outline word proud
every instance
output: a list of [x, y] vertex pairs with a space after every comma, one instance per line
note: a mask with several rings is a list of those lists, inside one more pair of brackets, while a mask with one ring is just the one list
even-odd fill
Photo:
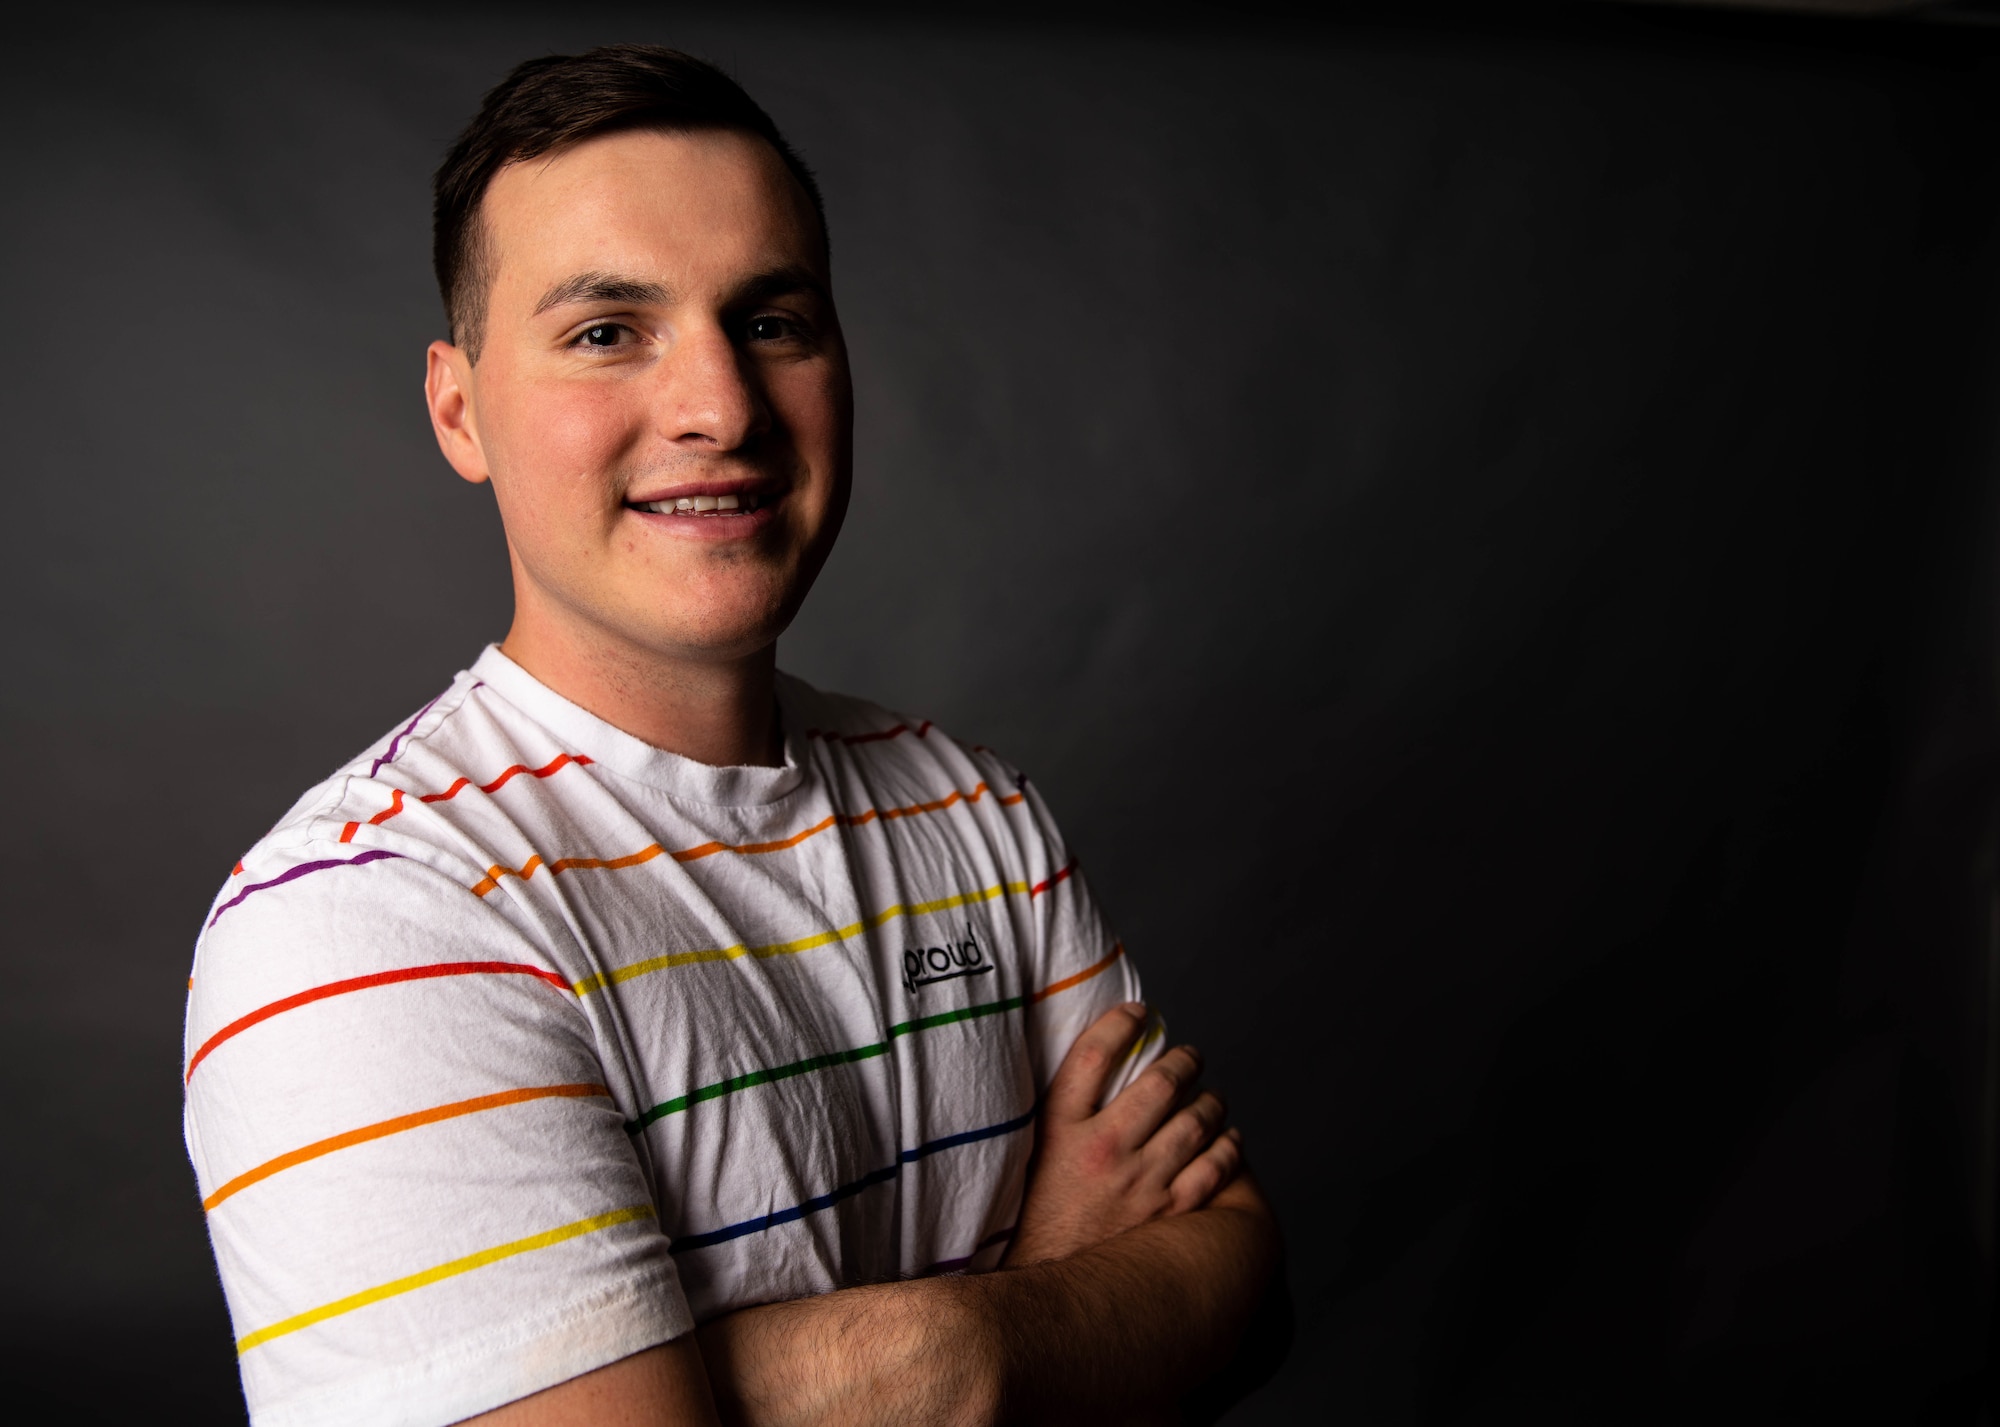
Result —
[[942, 946], [908, 949], [903, 952], [903, 984], [912, 995], [925, 986], [966, 976], [988, 973], [994, 969], [977, 940], [970, 922], [965, 925], [967, 936], [965, 940]]

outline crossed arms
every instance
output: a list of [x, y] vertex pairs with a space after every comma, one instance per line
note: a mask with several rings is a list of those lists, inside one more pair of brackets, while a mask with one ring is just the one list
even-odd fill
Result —
[[1109, 1011], [1080, 1036], [1051, 1083], [1040, 1120], [1036, 1159], [1016, 1235], [1000, 1271], [860, 1287], [728, 1314], [675, 1341], [647, 1350], [475, 1419], [483, 1427], [804, 1427], [871, 1427], [875, 1424], [970, 1427], [1007, 1422], [1161, 1423], [1175, 1421], [1181, 1399], [1225, 1368], [1273, 1279], [1280, 1251], [1274, 1218], [1242, 1165], [1240, 1142], [1213, 1093], [1193, 1093], [1200, 1062], [1189, 1047], [1171, 1050], [1101, 1110], [1102, 1091], [1143, 1026], [1143, 1008], [1128, 1004]]

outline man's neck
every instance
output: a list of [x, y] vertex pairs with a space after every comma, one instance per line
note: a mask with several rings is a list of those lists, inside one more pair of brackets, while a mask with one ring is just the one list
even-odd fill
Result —
[[783, 761], [783, 743], [775, 701], [775, 644], [738, 659], [717, 661], [678, 659], [628, 647], [601, 635], [563, 629], [517, 608], [515, 621], [500, 649], [549, 688], [608, 722], [655, 747], [713, 766], [780, 766]]

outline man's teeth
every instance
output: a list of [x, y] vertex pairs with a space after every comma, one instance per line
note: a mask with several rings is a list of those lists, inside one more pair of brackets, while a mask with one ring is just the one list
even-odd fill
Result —
[[655, 513], [677, 515], [704, 515], [747, 514], [760, 508], [763, 499], [756, 495], [742, 495], [729, 494], [720, 496], [697, 496], [641, 503], [638, 508]]

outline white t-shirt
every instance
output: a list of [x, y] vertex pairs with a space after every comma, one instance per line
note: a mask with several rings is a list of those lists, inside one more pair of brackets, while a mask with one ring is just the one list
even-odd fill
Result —
[[661, 1342], [730, 1309], [866, 1282], [997, 1263], [1021, 1201], [1036, 1099], [1080, 1029], [1140, 988], [1032, 786], [989, 751], [960, 746], [936, 729], [780, 676], [785, 766], [712, 768], [651, 747], [569, 703], [493, 648], [407, 725], [302, 799], [241, 861], [214, 903], [197, 947], [186, 1021], [186, 1131], [257, 1425], [452, 1423]]

